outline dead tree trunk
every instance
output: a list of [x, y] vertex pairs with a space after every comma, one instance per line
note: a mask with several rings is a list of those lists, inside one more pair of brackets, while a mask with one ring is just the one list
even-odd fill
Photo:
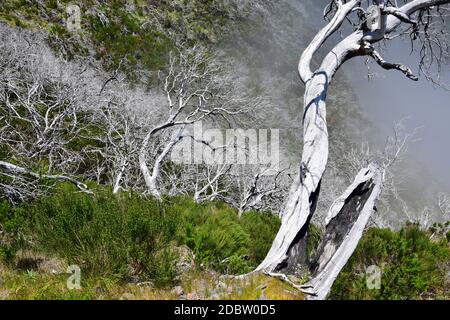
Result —
[[[369, 17], [360, 0], [333, 0], [325, 14], [334, 14], [327, 25], [317, 34], [302, 54], [299, 64], [299, 74], [306, 87], [304, 99], [303, 123], [303, 152], [298, 174], [288, 195], [282, 217], [282, 224], [265, 259], [255, 270], [271, 274], [276, 274], [290, 268], [289, 264], [300, 261], [305, 262], [306, 251], [305, 240], [309, 223], [314, 213], [319, 196], [321, 183], [328, 159], [328, 135], [326, 117], [326, 99], [329, 86], [336, 72], [347, 60], [356, 56], [369, 56], [384, 69], [397, 69], [413, 80], [417, 80], [410, 69], [400, 64], [386, 62], [374, 48], [373, 44], [388, 37], [395, 38], [394, 33], [402, 23], [413, 24], [415, 31], [419, 27], [412, 15], [423, 10], [428, 10], [432, 7], [450, 3], [450, 0], [413, 0], [400, 7], [390, 7], [387, 1], [377, 1], [380, 15], [379, 25], [374, 27], [368, 25]], [[375, 203], [381, 192], [383, 172], [386, 168], [382, 168], [372, 164], [368, 169], [363, 169], [343, 196], [337, 200], [330, 210], [325, 237], [314, 265], [312, 280], [305, 286], [305, 291], [318, 299], [325, 299], [335, 279], [353, 252], [362, 235], [363, 230], [373, 210]], [[349, 15], [359, 11], [360, 26], [352, 33], [341, 41], [328, 53], [315, 71], [310, 70], [313, 56], [329, 37], [339, 30], [343, 22], [347, 20]]]
[[272, 272], [278, 271], [286, 267], [285, 261], [288, 257], [288, 253], [298, 240], [298, 235], [314, 211], [315, 206], [320, 187], [320, 183], [325, 169], [328, 158], [328, 135], [326, 121], [326, 106], [325, 101], [328, 85], [328, 78], [324, 72], [313, 77], [307, 85], [305, 96], [305, 103], [303, 123], [304, 125], [304, 139], [302, 160], [296, 180], [291, 188], [285, 208], [282, 217], [282, 224], [279, 231], [267, 256], [257, 269]]
[[367, 168], [361, 170], [352, 184], [340, 198], [335, 201], [328, 214], [326, 221], [326, 232], [318, 252], [316, 260], [311, 264], [312, 274], [312, 278], [304, 288], [309, 290], [304, 290], [312, 295], [312, 299], [325, 299], [334, 281], [353, 253], [363, 233], [365, 227], [375, 207], [376, 201], [380, 194], [382, 186], [382, 177], [380, 168], [374, 163]]
[[87, 185], [73, 178], [69, 177], [65, 175], [58, 175], [40, 174], [32, 171], [26, 168], [4, 161], [0, 161], [0, 169], [13, 174], [20, 175], [30, 176], [31, 178], [38, 179], [57, 180], [67, 182], [72, 184], [75, 186], [81, 191], [88, 194], [93, 194], [93, 192], [88, 189]]
[[[232, 82], [223, 75], [221, 70], [216, 64], [212, 58], [208, 58], [206, 51], [198, 47], [194, 47], [190, 49], [181, 50], [177, 56], [171, 56], [167, 73], [163, 80], [165, 93], [167, 98], [166, 113], [166, 120], [149, 131], [143, 140], [139, 153], [139, 166], [149, 193], [160, 200], [161, 195], [157, 185], [157, 181], [164, 161], [178, 141], [187, 136], [182, 136], [183, 129], [205, 120], [218, 117], [228, 120], [238, 115], [246, 113], [249, 106], [244, 105], [242, 100], [234, 98], [231, 94], [233, 89]], [[155, 136], [168, 130], [180, 130], [176, 136], [168, 140], [166, 144], [155, 159], [152, 171], [147, 165], [148, 147]]]
[[113, 194], [118, 194], [121, 188], [121, 184], [122, 178], [126, 169], [128, 165], [128, 161], [125, 159], [124, 159], [120, 168], [119, 172], [116, 177], [115, 180], [113, 188]]
[[162, 165], [167, 156], [169, 155], [175, 145], [186, 136], [182, 135], [185, 125], [183, 125], [178, 130], [177, 134], [172, 137], [167, 144], [160, 153], [159, 153], [154, 162], [152, 171], [150, 172], [146, 162], [146, 150], [148, 143], [148, 141], [152, 135], [148, 135], [149, 139], [145, 140], [142, 148], [139, 155], [139, 162], [141, 171], [143, 175], [148, 192], [154, 197], [159, 200], [161, 200], [161, 195], [157, 185], [157, 181], [160, 175]]

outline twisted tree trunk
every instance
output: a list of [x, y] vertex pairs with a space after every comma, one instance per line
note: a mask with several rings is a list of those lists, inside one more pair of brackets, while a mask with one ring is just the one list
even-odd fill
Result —
[[326, 121], [326, 105], [325, 101], [328, 85], [327, 77], [325, 73], [319, 73], [312, 78], [307, 84], [305, 96], [304, 122], [304, 139], [302, 160], [297, 177], [291, 188], [285, 208], [282, 217], [282, 224], [269, 252], [264, 260], [257, 269], [259, 271], [275, 272], [287, 267], [285, 263], [290, 250], [304, 233], [303, 227], [310, 218], [314, 211], [320, 187], [320, 183], [325, 169], [328, 158], [328, 135]]
[[[326, 99], [329, 85], [336, 72], [345, 61], [356, 56], [369, 56], [381, 67], [388, 70], [393, 69], [400, 71], [413, 80], [417, 80], [410, 69], [400, 64], [386, 62], [374, 48], [373, 44], [388, 37], [401, 23], [418, 24], [410, 16], [417, 11], [426, 10], [439, 5], [450, 3], [450, 0], [413, 0], [400, 7], [389, 7], [387, 1], [379, 1], [380, 16], [380, 27], [375, 30], [368, 30], [363, 20], [361, 26], [335, 46], [326, 56], [317, 70], [311, 72], [311, 63], [313, 56], [328, 38], [339, 30], [342, 24], [352, 12], [358, 11], [365, 13], [360, 0], [333, 0], [331, 4], [336, 9], [333, 17], [325, 27], [320, 30], [302, 54], [299, 64], [299, 74], [306, 86], [303, 115], [303, 152], [298, 174], [287, 197], [286, 205], [282, 213], [282, 224], [265, 259], [255, 270], [287, 278], [279, 273], [288, 270], [293, 270], [292, 264], [299, 263], [308, 264], [306, 257], [306, 239], [308, 226], [316, 207], [320, 191], [321, 182], [328, 160], [328, 135], [326, 119]], [[331, 207], [327, 221], [326, 233], [319, 250], [319, 254], [312, 265], [312, 279], [302, 289], [314, 299], [325, 299], [335, 279], [350, 257], [360, 239], [382, 189], [385, 168], [372, 164], [367, 168], [362, 170], [348, 189]]]
[[[309, 221], [314, 213], [320, 191], [320, 184], [327, 164], [329, 151], [329, 143], [326, 116], [326, 100], [329, 86], [334, 75], [340, 66], [349, 56], [354, 51], [358, 51], [360, 46], [356, 40], [362, 37], [358, 32], [336, 47], [324, 60], [320, 68], [313, 74], [307, 70], [303, 70], [304, 65], [309, 63], [303, 54], [300, 64], [300, 73], [307, 77], [304, 102], [303, 125], [303, 152], [299, 172], [290, 190], [285, 207], [282, 213], [282, 224], [269, 252], [263, 262], [258, 266], [257, 271], [272, 272], [277, 272], [287, 267], [287, 261], [291, 251], [305, 236]], [[297, 252], [296, 255], [303, 255], [305, 252]]]

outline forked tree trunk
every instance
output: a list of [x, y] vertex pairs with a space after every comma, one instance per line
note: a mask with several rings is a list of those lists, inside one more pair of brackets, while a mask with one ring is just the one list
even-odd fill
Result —
[[[291, 265], [299, 262], [306, 264], [306, 239], [308, 226], [316, 207], [320, 191], [320, 186], [328, 158], [328, 136], [326, 120], [326, 100], [328, 88], [335, 73], [345, 61], [356, 56], [370, 56], [384, 69], [397, 69], [413, 80], [417, 80], [410, 69], [400, 64], [386, 62], [375, 50], [372, 44], [387, 38], [384, 36], [394, 31], [402, 22], [415, 24], [410, 17], [416, 11], [450, 3], [450, 0], [413, 0], [398, 8], [387, 7], [387, 2], [379, 6], [382, 11], [381, 27], [373, 32], [360, 27], [336, 45], [326, 56], [317, 70], [311, 72], [311, 62], [314, 54], [332, 34], [336, 33], [351, 12], [362, 9], [360, 0], [339, 1], [335, 0], [334, 4], [337, 8], [333, 17], [325, 27], [320, 30], [302, 54], [299, 64], [299, 74], [306, 86], [303, 119], [303, 153], [298, 175], [287, 197], [286, 205], [282, 213], [282, 224], [265, 259], [255, 270], [279, 276], [282, 271], [296, 269]], [[303, 288], [315, 299], [325, 299], [335, 279], [353, 252], [374, 209], [375, 203], [381, 192], [384, 169], [373, 164], [361, 171], [342, 197], [335, 202], [330, 210], [325, 235], [318, 256], [313, 264], [312, 280]]]
[[[338, 44], [324, 59], [318, 69], [312, 72], [310, 68], [313, 55], [332, 34], [338, 30], [348, 14], [358, 5], [359, 1], [352, 0], [341, 6], [329, 24], [318, 33], [303, 53], [299, 63], [299, 74], [306, 86], [304, 99], [303, 124], [303, 144], [302, 157], [298, 175], [289, 192], [285, 207], [282, 213], [282, 224], [269, 252], [266, 257], [256, 270], [271, 274], [295, 269], [295, 266], [289, 265], [295, 263], [306, 263], [306, 238], [308, 226], [316, 207], [319, 195], [322, 178], [328, 161], [329, 145], [326, 117], [326, 100], [330, 83], [337, 70], [349, 58], [361, 52], [361, 40], [363, 36], [363, 31], [356, 31]], [[310, 291], [315, 291], [314, 282], [308, 286]], [[348, 201], [353, 201], [351, 192]], [[359, 216], [359, 209], [354, 213]], [[357, 244], [359, 239], [355, 239]]]
[[173, 137], [169, 140], [167, 144], [156, 158], [154, 162], [151, 172], [147, 164], [146, 159], [147, 148], [151, 137], [152, 137], [152, 132], [148, 135], [144, 141], [139, 154], [139, 163], [140, 167], [148, 192], [154, 197], [159, 200], [161, 200], [161, 194], [159, 190], [157, 185], [157, 181], [160, 175], [162, 165], [167, 156], [169, 155], [175, 145], [184, 138], [187, 137], [182, 135], [185, 126], [182, 126]]
[[[279, 271], [288, 267], [288, 260], [294, 261], [299, 259], [292, 259], [292, 253], [300, 257], [306, 255], [305, 246], [301, 244], [305, 237], [309, 222], [315, 210], [319, 195], [321, 181], [327, 164], [329, 151], [329, 144], [326, 117], [326, 100], [329, 86], [334, 75], [343, 62], [353, 53], [359, 50], [362, 33], [354, 33], [335, 47], [325, 58], [320, 67], [313, 73], [303, 68], [305, 64], [309, 65], [311, 57], [310, 50], [316, 50], [320, 44], [328, 36], [320, 32], [302, 55], [299, 67], [300, 73], [306, 84], [303, 119], [303, 149], [301, 162], [298, 175], [290, 190], [285, 207], [282, 213], [282, 224], [267, 256], [256, 270], [270, 273]], [[333, 32], [329, 28], [325, 28], [325, 32]]]
[[150, 171], [145, 161], [140, 160], [140, 168], [143, 175], [146, 186], [148, 191], [150, 195], [159, 200], [161, 200], [161, 195], [158, 189], [157, 184], [157, 179], [159, 175], [160, 171], [159, 172], [160, 167], [159, 166], [155, 166], [152, 171], [152, 173], [150, 173]]
[[[255, 270], [268, 273], [291, 272], [298, 269], [298, 264], [308, 265], [306, 246], [309, 223], [315, 211], [320, 191], [321, 182], [328, 159], [328, 135], [326, 119], [326, 100], [329, 83], [341, 60], [330, 57], [325, 58], [321, 69], [306, 83], [305, 102], [303, 124], [304, 136], [302, 160], [296, 180], [291, 188], [282, 216], [282, 223], [270, 250], [263, 262]], [[354, 182], [340, 198], [331, 207], [327, 224], [326, 232], [312, 275], [312, 279], [305, 288], [305, 292], [309, 293], [313, 298], [320, 299], [325, 298], [338, 274], [350, 257], [359, 241], [382, 188], [381, 169], [374, 164], [359, 173]], [[339, 52], [339, 45], [334, 52]]]

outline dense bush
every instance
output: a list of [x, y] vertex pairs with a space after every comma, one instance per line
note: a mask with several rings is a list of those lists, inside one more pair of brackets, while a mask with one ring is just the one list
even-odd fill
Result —
[[26, 249], [41, 254], [54, 255], [65, 259], [68, 263], [80, 265], [87, 272], [94, 274], [102, 274], [123, 279], [138, 275], [142, 280], [152, 280], [163, 285], [171, 281], [176, 277], [175, 265], [177, 258], [174, 247], [185, 244], [191, 248], [196, 256], [197, 265], [213, 268], [223, 272], [238, 273], [245, 272], [257, 265], [267, 252], [279, 225], [278, 218], [266, 214], [248, 213], [239, 221], [236, 211], [221, 203], [195, 204], [192, 200], [184, 198], [167, 199], [162, 203], [152, 199], [126, 193], [114, 197], [109, 190], [97, 189], [94, 197], [74, 191], [72, 186], [63, 185], [52, 196], [27, 204], [23, 204], [12, 210], [5, 204], [0, 207], [0, 223], [15, 241], [11, 244], [1, 246], [3, 259], [11, 258], [17, 249]]
[[[79, 264], [85, 272], [125, 281], [131, 276], [138, 276], [142, 280], [150, 280], [162, 285], [173, 282], [176, 275], [175, 264], [177, 260], [175, 246], [188, 245], [196, 255], [196, 265], [211, 268], [224, 273], [244, 273], [257, 266], [269, 249], [280, 223], [276, 216], [249, 211], [239, 220], [235, 210], [220, 202], [197, 204], [188, 198], [167, 198], [163, 203], [126, 192], [116, 197], [109, 191], [98, 187], [94, 197], [77, 192], [72, 186], [63, 185], [51, 196], [32, 203], [23, 204], [13, 209], [5, 202], [0, 203], [0, 260], [12, 261], [17, 250], [30, 250], [36, 253], [61, 257], [71, 264]], [[449, 242], [444, 236], [437, 240], [430, 240], [430, 232], [421, 231], [417, 225], [410, 225], [398, 232], [384, 229], [371, 229], [365, 234], [352, 257], [332, 287], [331, 299], [401, 299], [448, 298], [449, 287], [450, 253]], [[366, 268], [373, 264], [382, 268], [381, 289], [368, 289], [366, 283], [367, 277]], [[316, 246], [316, 239], [310, 245], [312, 249]]]
[[279, 221], [277, 217], [269, 214], [250, 212], [245, 214], [239, 220], [235, 210], [222, 203], [213, 203], [198, 205], [190, 200], [185, 200], [174, 204], [183, 215], [184, 219], [184, 242], [196, 253], [197, 261], [206, 266], [212, 267], [222, 272], [235, 273], [244, 273], [255, 267], [265, 256], [279, 227]]
[[6, 200], [0, 201], [0, 260], [9, 260], [15, 255], [14, 248], [10, 244], [6, 235], [6, 228], [3, 222], [11, 220], [11, 209], [9, 204]]
[[87, 272], [107, 274], [113, 276], [123, 277], [136, 274], [146, 278], [157, 279], [161, 284], [174, 278], [173, 259], [170, 254], [155, 254], [162, 250], [170, 250], [169, 244], [177, 228], [177, 213], [152, 200], [143, 201], [139, 196], [131, 194], [115, 197], [105, 191], [98, 191], [95, 197], [90, 197], [84, 194], [73, 192], [66, 187], [56, 192], [53, 196], [35, 202], [31, 204], [23, 204], [16, 209], [5, 224], [6, 230], [15, 235], [18, 247], [32, 250], [40, 253], [56, 255], [65, 259], [70, 263], [79, 264]]
[[[430, 298], [442, 299], [449, 298], [450, 280], [448, 274], [450, 270], [450, 247], [446, 238], [436, 241], [430, 240], [430, 233], [421, 230], [417, 225], [409, 225], [398, 232], [385, 229], [370, 229], [360, 242], [355, 252], [339, 276], [332, 289], [332, 298], [339, 299], [421, 299]], [[382, 269], [380, 290], [367, 288], [366, 281], [366, 268], [374, 264]]]
[[243, 215], [241, 223], [245, 231], [249, 234], [251, 239], [249, 247], [249, 257], [253, 264], [258, 264], [264, 259], [271, 246], [275, 236], [280, 226], [280, 221], [271, 214], [269, 213], [263, 214], [256, 212], [248, 212]]

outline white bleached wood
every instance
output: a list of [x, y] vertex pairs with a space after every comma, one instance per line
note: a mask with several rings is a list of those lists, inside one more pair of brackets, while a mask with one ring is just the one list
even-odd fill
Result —
[[357, 219], [338, 248], [334, 248], [334, 244], [331, 240], [324, 245], [331, 248], [323, 250], [326, 257], [321, 257], [326, 261], [322, 268], [319, 267], [319, 273], [303, 287], [308, 288], [304, 291], [312, 295], [308, 299], [321, 300], [326, 298], [335, 280], [355, 250], [372, 213], [382, 189], [382, 173], [380, 168], [373, 164], [368, 168], [363, 169], [358, 175], [353, 183], [331, 208], [327, 220], [327, 226], [330, 221], [338, 216], [345, 203], [356, 188], [363, 183], [370, 181], [372, 185], [370, 195], [359, 214]]
[[39, 174], [34, 172], [30, 170], [8, 162], [0, 161], [0, 168], [6, 171], [16, 174], [23, 175], [27, 175], [37, 179], [43, 179], [56, 180], [65, 181], [70, 183], [74, 185], [80, 190], [91, 195], [92, 193], [85, 184], [80, 182], [73, 178], [63, 175], [55, 175]]
[[[297, 238], [308, 222], [314, 212], [322, 178], [328, 161], [328, 135], [326, 119], [326, 99], [329, 85], [336, 72], [345, 61], [356, 56], [371, 56], [382, 68], [399, 70], [411, 79], [416, 80], [410, 69], [400, 64], [388, 63], [373, 49], [372, 44], [387, 38], [387, 35], [395, 31], [402, 22], [415, 23], [410, 17], [415, 12], [422, 9], [450, 3], [450, 0], [414, 0], [398, 8], [387, 7], [383, 6], [381, 28], [372, 32], [359, 28], [341, 41], [327, 54], [317, 70], [311, 72], [311, 62], [314, 55], [317, 51], [330, 36], [338, 31], [343, 22], [351, 12], [361, 8], [361, 1], [333, 1], [337, 7], [336, 12], [330, 21], [314, 38], [302, 54], [298, 67], [300, 77], [306, 86], [304, 101], [303, 126], [303, 153], [298, 175], [288, 193], [285, 207], [282, 213], [282, 224], [265, 259], [255, 270], [270, 274], [274, 274], [285, 267], [291, 248], [296, 244]], [[325, 298], [334, 280], [353, 251], [361, 236], [362, 232], [373, 209], [373, 204], [380, 193], [382, 183], [377, 173], [374, 177], [376, 185], [357, 221], [347, 236], [348, 238], [337, 251], [341, 256], [333, 255], [333, 265], [327, 264], [321, 274], [314, 279], [314, 292], [317, 298]], [[335, 214], [337, 203], [330, 213]]]
[[318, 188], [327, 164], [329, 151], [328, 146], [328, 135], [326, 119], [326, 99], [330, 82], [340, 65], [346, 60], [349, 50], [357, 50], [361, 47], [355, 41], [361, 37], [360, 33], [349, 37], [336, 47], [324, 60], [321, 67], [306, 84], [304, 107], [303, 132], [304, 138], [302, 159], [300, 171], [289, 193], [282, 217], [282, 224], [269, 252], [263, 262], [257, 267], [256, 271], [274, 272], [287, 258], [288, 252], [299, 232], [303, 227], [312, 213], [311, 206], [316, 199], [312, 199]]
[[121, 188], [121, 181], [127, 166], [128, 166], [128, 164], [127, 160], [124, 160], [122, 164], [119, 172], [116, 178], [113, 189], [113, 194], [118, 194]]
[[361, 1], [353, 0], [345, 4], [340, 1], [338, 3], [339, 8], [337, 12], [331, 20], [325, 27], [321, 29], [303, 52], [301, 56], [300, 61], [298, 67], [299, 75], [305, 84], [308, 80], [312, 78], [313, 74], [311, 70], [311, 65], [312, 59], [317, 50], [323, 45], [326, 40], [340, 28], [342, 24], [345, 20], [347, 16]]

